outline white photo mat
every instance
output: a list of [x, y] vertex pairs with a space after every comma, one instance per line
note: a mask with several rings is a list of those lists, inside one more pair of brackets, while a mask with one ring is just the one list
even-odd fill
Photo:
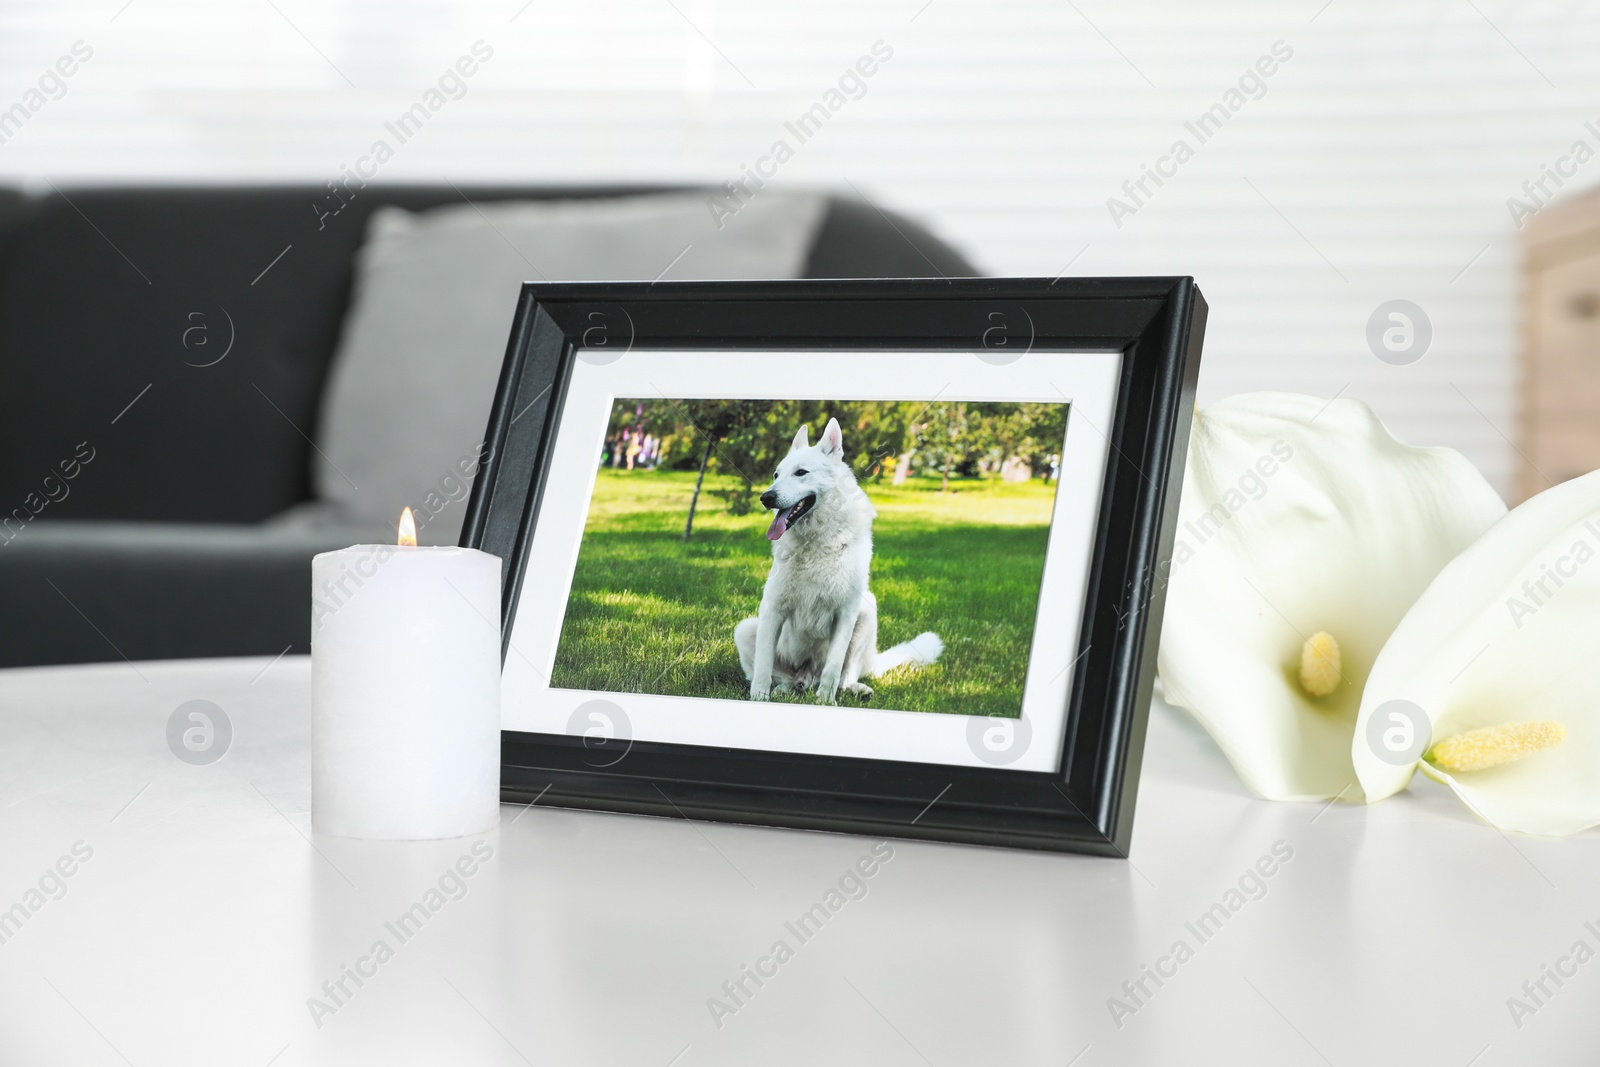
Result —
[[[1028, 748], [1005, 769], [1054, 772], [1059, 762], [1072, 683], [1122, 358], [1121, 352], [1031, 351], [1010, 364], [995, 365], [966, 350], [766, 351], [633, 350], [607, 364], [577, 360], [567, 392], [513, 624], [503, 677], [502, 727], [510, 731], [565, 734], [574, 711], [589, 700], [607, 699], [626, 714], [626, 735], [635, 740], [991, 768], [969, 745], [969, 715], [802, 703], [759, 702], [551, 688], [549, 682], [610, 415], [617, 399], [749, 399], [898, 400], [1068, 403], [1067, 428], [1022, 702], [1022, 717], [1029, 727]], [[755, 616], [759, 600], [752, 598], [746, 614]], [[937, 632], [938, 619], [917, 622]], [[727, 654], [736, 659], [730, 627]]]

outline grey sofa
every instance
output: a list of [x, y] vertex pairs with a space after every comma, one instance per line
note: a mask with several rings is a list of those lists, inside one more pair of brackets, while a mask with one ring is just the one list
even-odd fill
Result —
[[[0, 190], [0, 573], [0, 666], [226, 655], [268, 655], [309, 649], [311, 554], [348, 544], [367, 531], [281, 521], [314, 501], [312, 466], [319, 408], [351, 295], [354, 260], [371, 213], [384, 203], [418, 211], [454, 203], [615, 196], [646, 191], [634, 188], [373, 187], [335, 205], [324, 187], [250, 187]], [[803, 267], [805, 278], [959, 275], [976, 273], [962, 257], [921, 227], [856, 200], [829, 198]], [[224, 361], [196, 374], [226, 338], [235, 347]]]

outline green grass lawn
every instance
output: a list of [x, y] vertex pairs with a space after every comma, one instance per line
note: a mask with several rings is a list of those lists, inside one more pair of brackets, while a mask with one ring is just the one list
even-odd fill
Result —
[[[703, 491], [691, 542], [681, 540], [694, 473], [600, 470], [550, 681], [554, 687], [729, 699], [749, 697], [731, 635], [738, 621], [756, 614], [772, 555], [764, 533], [771, 514], [728, 515], [723, 500]], [[930, 629], [940, 634], [947, 648], [937, 665], [872, 679], [871, 706], [906, 710], [1018, 717], [1056, 487], [1052, 484], [956, 479], [941, 493], [938, 479], [913, 478], [906, 484], [864, 483], [877, 511], [870, 585], [878, 600], [880, 649]], [[708, 475], [706, 490], [735, 483]], [[811, 696], [775, 694], [774, 700], [811, 700]], [[842, 693], [842, 705], [862, 702]]]

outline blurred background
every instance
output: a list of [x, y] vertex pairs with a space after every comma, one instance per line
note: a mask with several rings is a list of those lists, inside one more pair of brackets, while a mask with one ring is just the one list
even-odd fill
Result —
[[[73, 364], [74, 381], [127, 372], [92, 415], [104, 431], [63, 430], [8, 437], [0, 484], [17, 502], [86, 436], [99, 451], [81, 476], [81, 502], [37, 518], [259, 522], [317, 491], [319, 454], [330, 433], [318, 369], [303, 383], [264, 381], [248, 361], [275, 358], [238, 323], [237, 388], [313, 468], [259, 503], [226, 509], [94, 505], [94, 463], [126, 483], [108, 417], [147, 380], [157, 387], [120, 419], [159, 419], [179, 436], [196, 405], [161, 408], [159, 397], [207, 397], [160, 375], [202, 363], [185, 344], [187, 298], [211, 326], [305, 266], [310, 235], [337, 226], [350, 173], [381, 139], [393, 153], [369, 165], [368, 203], [388, 184], [443, 190], [415, 207], [483, 200], [475, 190], [510, 187], [609, 190], [636, 186], [711, 189], [749, 173], [782, 139], [791, 147], [761, 194], [820, 195], [841, 206], [826, 218], [895, 219], [879, 259], [860, 272], [1195, 276], [1211, 304], [1200, 401], [1246, 390], [1281, 389], [1367, 400], [1404, 441], [1459, 448], [1510, 501], [1600, 464], [1600, 211], [1586, 193], [1600, 184], [1600, 8], [1500, 0], [1111, 3], [1107, 0], [823, 0], [805, 5], [681, 0], [594, 3], [331, 0], [56, 0], [0, 4], [0, 110], [0, 186], [22, 194], [0, 285], [0, 347], [11, 405], [48, 406], [57, 425], [77, 416], [30, 367], [86, 356], [27, 317], [49, 301], [26, 288], [51, 272], [57, 319], [116, 314], [172, 348], [171, 368], [145, 373], [111, 341], [80, 340], [102, 362]], [[182, 206], [125, 218], [95, 190], [170, 187], [293, 187], [297, 232], [228, 231], [229, 208], [208, 217], [209, 249], [242, 248], [238, 297], [205, 290], [205, 256], [172, 253]], [[333, 319], [349, 299], [350, 277], [331, 275]], [[165, 287], [164, 317], [144, 323], [139, 309]], [[183, 447], [204, 453], [211, 429], [196, 424]], [[192, 473], [183, 491], [197, 501], [216, 488]], [[271, 259], [286, 278], [242, 282]], [[31, 527], [0, 548], [0, 562], [38, 531]], [[393, 125], [421, 101], [427, 121]], [[64, 606], [62, 619], [110, 653]], [[103, 257], [76, 286], [75, 262]], [[827, 121], [793, 127], [819, 103]], [[67, 56], [74, 73], [41, 82]], [[440, 81], [469, 56], [474, 73]], [[249, 438], [216, 447], [249, 452]]]

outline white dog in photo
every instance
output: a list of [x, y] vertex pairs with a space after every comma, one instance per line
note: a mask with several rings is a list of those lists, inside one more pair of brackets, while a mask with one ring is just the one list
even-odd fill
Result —
[[872, 554], [871, 525], [876, 512], [844, 459], [841, 428], [832, 418], [818, 442], [810, 445], [807, 427], [801, 426], [769, 489], [761, 494], [761, 504], [776, 513], [766, 535], [772, 543], [773, 559], [757, 617], [743, 620], [735, 629], [734, 638], [753, 700], [766, 700], [775, 688], [804, 690], [814, 685], [818, 701], [834, 703], [840, 690], [865, 698], [873, 693], [862, 681], [904, 665], [921, 666], [935, 662], [944, 648], [937, 634], [928, 631], [907, 642], [878, 653], [876, 601], [868, 586]]

